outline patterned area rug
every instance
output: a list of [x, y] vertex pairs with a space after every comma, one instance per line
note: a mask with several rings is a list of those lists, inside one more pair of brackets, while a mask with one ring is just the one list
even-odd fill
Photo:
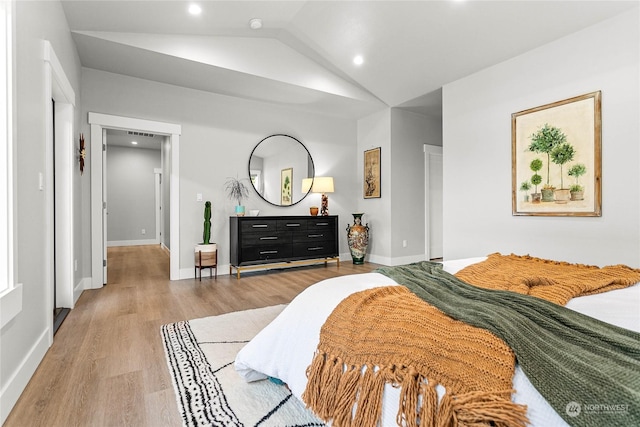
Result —
[[184, 426], [225, 426], [298, 427], [324, 426], [325, 424], [305, 408], [303, 404], [290, 393], [286, 386], [268, 380], [246, 383], [235, 371], [233, 364], [237, 352], [284, 309], [285, 305], [280, 305], [164, 325], [161, 330], [167, 360]]

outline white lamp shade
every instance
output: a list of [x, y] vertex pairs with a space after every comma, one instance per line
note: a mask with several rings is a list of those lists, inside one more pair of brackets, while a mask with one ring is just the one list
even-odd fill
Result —
[[313, 185], [311, 191], [315, 193], [330, 193], [334, 192], [334, 182], [332, 177], [315, 177], [313, 180]]

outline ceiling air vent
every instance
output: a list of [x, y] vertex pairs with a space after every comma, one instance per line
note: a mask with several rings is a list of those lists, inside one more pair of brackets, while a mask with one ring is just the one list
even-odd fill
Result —
[[133, 131], [127, 131], [128, 135], [137, 136], [148, 137], [152, 138], [156, 135], [153, 134], [141, 132]]

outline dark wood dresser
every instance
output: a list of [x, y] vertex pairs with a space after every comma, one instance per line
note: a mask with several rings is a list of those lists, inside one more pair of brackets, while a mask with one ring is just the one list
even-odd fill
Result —
[[274, 267], [279, 267], [302, 264], [333, 261], [339, 262], [338, 237], [338, 216], [282, 216], [246, 217], [231, 216], [230, 221], [230, 275], [235, 267], [239, 279], [241, 270]]

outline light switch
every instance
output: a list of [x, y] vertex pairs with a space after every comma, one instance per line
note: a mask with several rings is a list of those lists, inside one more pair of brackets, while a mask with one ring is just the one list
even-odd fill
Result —
[[202, 193], [197, 193], [196, 197], [196, 201], [198, 202], [202, 202], [203, 200]]

